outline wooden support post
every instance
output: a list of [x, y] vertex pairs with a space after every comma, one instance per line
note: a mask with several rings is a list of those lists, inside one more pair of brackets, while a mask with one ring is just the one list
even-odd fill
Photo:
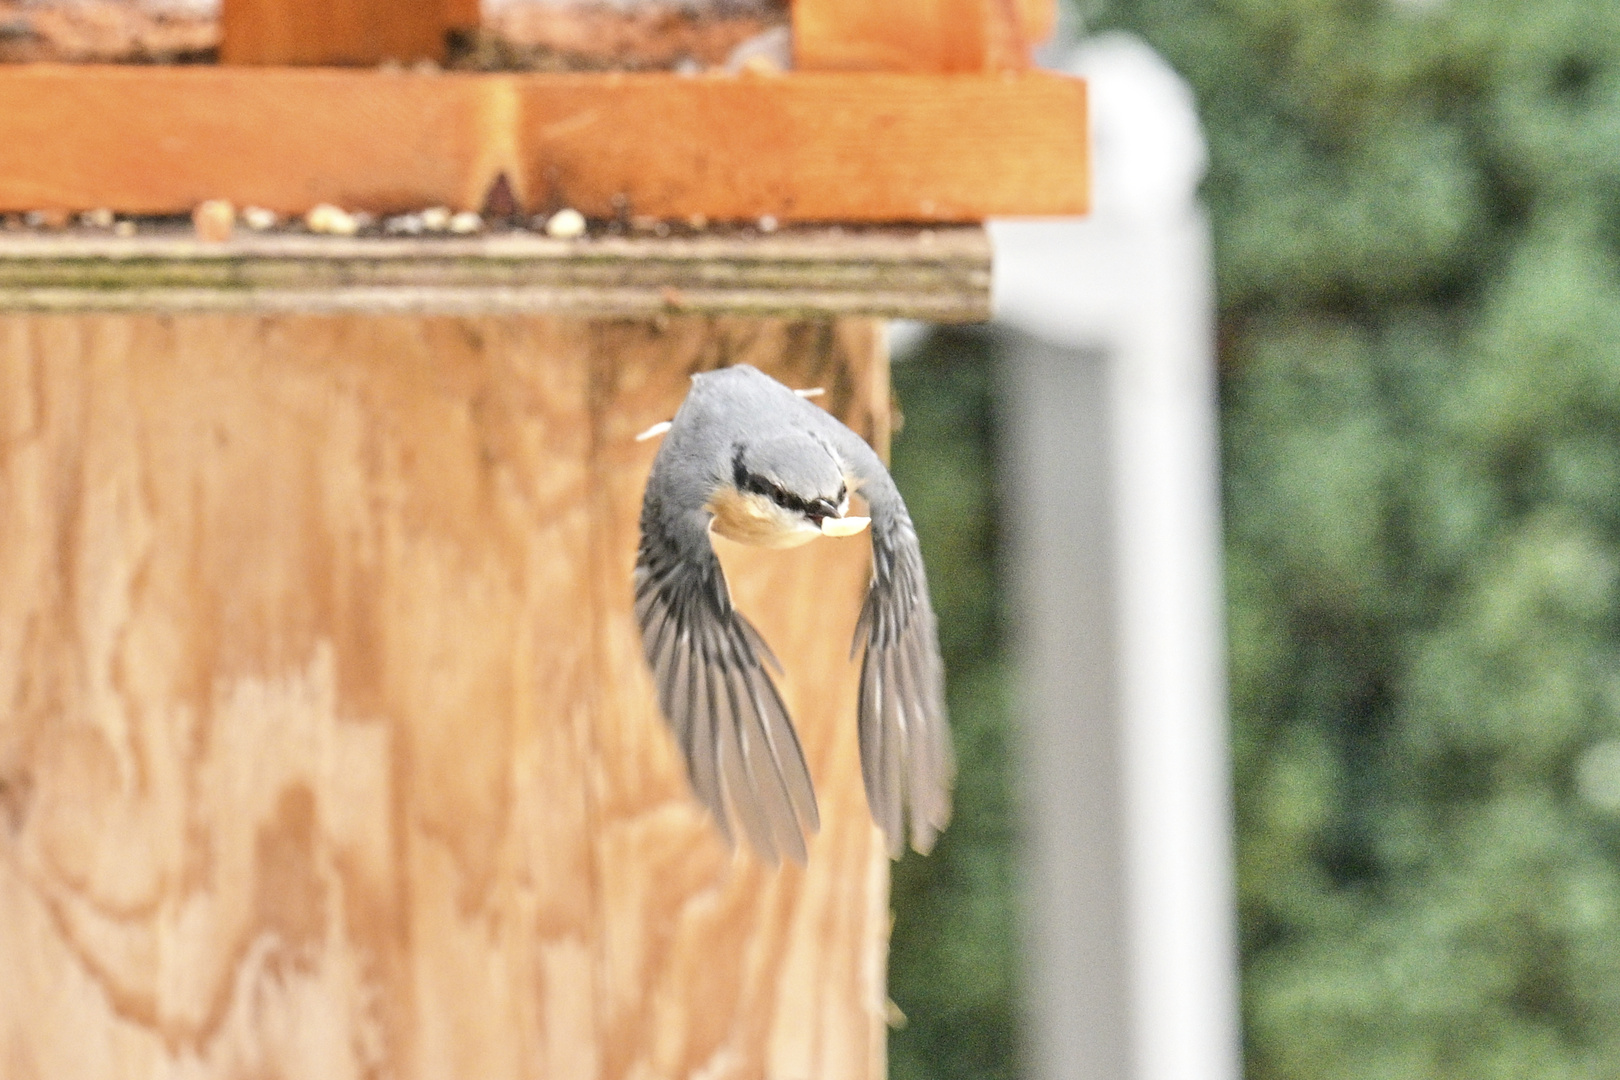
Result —
[[472, 30], [481, 26], [482, 16], [480, 0], [444, 0], [444, 25], [447, 30]]
[[460, 0], [222, 0], [220, 62], [235, 65], [373, 66], [388, 60], [404, 64], [422, 60], [443, 61], [448, 30], [477, 20], [477, 1]]
[[1054, 0], [793, 0], [795, 67], [807, 71], [875, 71], [969, 73], [1021, 70], [1029, 66], [1031, 47], [1049, 37], [1055, 21]]
[[861, 794], [848, 645], [869, 567], [865, 540], [824, 541], [793, 552], [722, 551], [735, 596], [787, 663], [782, 691], [798, 722], [823, 808], [807, 869], [765, 870], [749, 854], [730, 855], [691, 795], [654, 704], [632, 620], [630, 578], [642, 481], [655, 448], [631, 436], [674, 411], [696, 369], [750, 361], [799, 386], [826, 386], [828, 406], [881, 445], [887, 437], [887, 368], [876, 321], [505, 317], [0, 315], [0, 787], [0, 1071], [17, 1080], [77, 1076], [508, 1078], [881, 1078], [888, 865]]

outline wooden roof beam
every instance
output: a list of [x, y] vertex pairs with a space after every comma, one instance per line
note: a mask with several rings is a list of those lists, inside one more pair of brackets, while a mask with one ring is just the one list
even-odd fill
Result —
[[113, 209], [125, 213], [179, 214], [212, 197], [298, 214], [323, 201], [380, 214], [437, 205], [480, 210], [497, 179], [505, 175], [521, 209], [532, 214], [572, 206], [592, 218], [639, 215], [675, 219], [884, 222], [975, 222], [994, 215], [1081, 214], [1087, 207], [1085, 86], [1081, 81], [1040, 72], [990, 75], [806, 74], [772, 77], [640, 75], [436, 74], [331, 69], [0, 65], [0, 211]]

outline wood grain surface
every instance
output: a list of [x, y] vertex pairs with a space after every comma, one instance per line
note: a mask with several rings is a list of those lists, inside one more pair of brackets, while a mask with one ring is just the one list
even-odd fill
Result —
[[985, 75], [807, 74], [751, 77], [650, 74], [425, 74], [331, 69], [81, 66], [0, 64], [0, 211], [109, 208], [130, 213], [181, 213], [212, 197], [299, 215], [321, 201], [378, 213], [444, 205], [477, 210], [503, 174], [524, 210], [547, 213], [569, 205], [590, 217], [734, 220], [973, 222], [995, 215], [1081, 214], [1088, 204], [1085, 87], [1079, 80], [1040, 72]]
[[860, 788], [848, 646], [869, 564], [864, 538], [820, 542], [795, 552], [722, 551], [736, 597], [788, 665], [782, 691], [798, 723], [823, 807], [808, 867], [772, 870], [726, 849], [688, 791], [644, 673], [629, 601], [641, 485], [655, 448], [631, 436], [674, 411], [692, 371], [749, 360], [799, 386], [825, 385], [828, 405], [881, 443], [887, 438], [887, 372], [876, 322], [263, 316], [0, 316], [0, 734], [0, 1073], [9, 1078], [591, 1078], [881, 1078], [888, 866]]

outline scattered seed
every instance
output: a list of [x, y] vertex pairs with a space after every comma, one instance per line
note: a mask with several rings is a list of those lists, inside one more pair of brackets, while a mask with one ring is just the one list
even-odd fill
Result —
[[731, 50], [723, 65], [725, 72], [747, 76], [773, 76], [782, 74], [793, 66], [793, 50], [791, 29], [781, 24], [739, 43]]
[[243, 209], [240, 214], [241, 221], [250, 229], [257, 232], [267, 231], [275, 227], [279, 221], [279, 215], [273, 211], [262, 207], [250, 206]]
[[761, 232], [766, 233], [774, 233], [779, 228], [779, 223], [776, 217], [772, 215], [764, 215], [758, 219], [758, 227]]
[[421, 211], [419, 215], [425, 229], [431, 232], [442, 232], [448, 228], [452, 215], [451, 211], [447, 208], [442, 206], [434, 206]]
[[80, 215], [80, 221], [83, 226], [105, 229], [111, 228], [115, 220], [115, 216], [112, 210], [103, 207], [88, 211]]
[[203, 202], [193, 210], [192, 221], [195, 232], [199, 239], [208, 242], [223, 242], [230, 239], [235, 221], [235, 209], [229, 201], [216, 199]]
[[571, 208], [564, 208], [552, 216], [546, 223], [545, 230], [550, 237], [561, 239], [573, 239], [583, 236], [586, 231], [586, 220], [580, 212]]
[[68, 223], [68, 215], [66, 211], [58, 210], [35, 210], [27, 212], [24, 216], [24, 223], [31, 228], [61, 229]]
[[420, 235], [425, 229], [422, 215], [413, 213], [387, 218], [384, 224], [384, 232], [393, 235]]
[[113, 231], [116, 236], [123, 238], [127, 238], [135, 236], [137, 232], [137, 227], [134, 221], [123, 220], [116, 222], [113, 226]]
[[756, 53], [743, 60], [739, 66], [740, 72], [747, 75], [760, 76], [777, 76], [784, 73], [784, 69], [780, 61], [774, 56], [764, 53]]
[[451, 233], [461, 235], [475, 234], [483, 229], [483, 221], [480, 215], [471, 211], [462, 211], [453, 215], [448, 223], [448, 229]]
[[312, 233], [351, 236], [357, 232], [359, 227], [353, 215], [333, 205], [323, 203], [312, 208], [305, 216], [305, 225]]

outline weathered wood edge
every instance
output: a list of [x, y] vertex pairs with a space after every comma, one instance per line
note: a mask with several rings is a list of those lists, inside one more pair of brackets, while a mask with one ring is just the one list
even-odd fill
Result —
[[989, 316], [991, 248], [982, 226], [858, 229], [830, 227], [762, 234], [729, 233], [665, 237], [609, 236], [568, 241], [518, 232], [477, 237], [347, 238], [294, 234], [244, 234], [224, 243], [207, 243], [181, 232], [125, 238], [85, 233], [0, 233], [0, 310], [69, 312], [110, 311], [204, 312], [253, 311], [448, 313], [559, 313], [618, 316], [697, 312], [791, 315], [864, 315], [955, 322], [984, 320]]

